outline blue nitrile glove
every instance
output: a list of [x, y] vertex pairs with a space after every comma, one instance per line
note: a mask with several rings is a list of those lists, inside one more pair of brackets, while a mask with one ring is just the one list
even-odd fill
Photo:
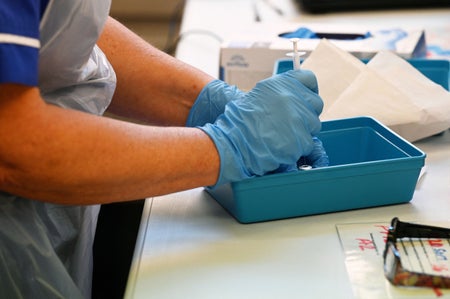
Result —
[[313, 137], [314, 146], [313, 149], [309, 155], [305, 157], [301, 157], [297, 163], [297, 167], [304, 165], [308, 165], [314, 168], [324, 167], [329, 165], [329, 158], [323, 146], [322, 141], [318, 138], [317, 137]]
[[231, 86], [220, 80], [213, 80], [206, 85], [199, 94], [190, 111], [187, 119], [186, 126], [191, 127], [202, 126], [207, 123], [211, 123], [215, 122], [218, 116], [224, 112], [226, 104], [230, 101], [244, 94], [244, 93], [235, 86]]
[[329, 158], [323, 146], [322, 142], [319, 138], [315, 137], [313, 137], [314, 146], [312, 151], [311, 152], [306, 158], [307, 163], [313, 167], [314, 168], [325, 167], [329, 165]]
[[219, 177], [216, 186], [229, 182], [236, 181], [255, 176], [260, 176], [278, 169], [295, 165], [300, 156], [308, 156], [314, 148], [313, 136], [320, 132], [321, 124], [318, 116], [322, 111], [323, 103], [317, 92], [317, 82], [312, 72], [303, 70], [295, 70], [286, 72], [269, 78], [258, 83], [252, 90], [227, 104], [224, 114], [220, 115], [214, 124], [208, 123], [201, 127], [211, 138], [215, 144], [220, 156], [221, 163]]

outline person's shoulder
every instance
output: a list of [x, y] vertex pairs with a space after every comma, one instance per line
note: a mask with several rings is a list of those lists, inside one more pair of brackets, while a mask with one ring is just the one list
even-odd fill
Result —
[[14, 41], [13, 36], [21, 36], [29, 38], [39, 38], [39, 27], [41, 18], [48, 4], [48, 0], [43, 1], [29, 0], [2, 0], [0, 3], [0, 41], [5, 42], [5, 38], [10, 38], [6, 42]]
[[36, 85], [38, 74], [37, 69], [40, 44], [39, 37], [39, 27], [41, 18], [45, 9], [48, 4], [48, 0], [43, 1], [29, 0], [2, 0], [0, 3], [0, 83], [21, 83], [29, 85]]

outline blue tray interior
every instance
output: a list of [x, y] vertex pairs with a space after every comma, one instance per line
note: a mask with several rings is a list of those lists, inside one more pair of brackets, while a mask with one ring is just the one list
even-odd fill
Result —
[[405, 153], [397, 148], [377, 134], [373, 129], [366, 127], [362, 127], [360, 128], [356, 128], [332, 131], [320, 134], [320, 138], [326, 149], [333, 149], [328, 151], [331, 166], [368, 162], [400, 158], [408, 156]]

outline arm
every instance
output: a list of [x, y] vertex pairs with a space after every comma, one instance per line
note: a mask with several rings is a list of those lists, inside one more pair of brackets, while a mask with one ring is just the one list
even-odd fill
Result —
[[219, 159], [213, 143], [203, 132], [193, 128], [168, 128], [137, 125], [107, 118], [103, 118], [46, 104], [40, 97], [38, 89], [15, 85], [2, 84], [0, 88], [0, 148], [0, 190], [34, 199], [67, 204], [89, 204], [128, 200], [158, 195], [195, 187], [213, 184], [217, 179], [219, 168]]
[[[299, 155], [309, 155], [313, 146], [312, 137], [320, 128], [319, 116], [323, 104], [316, 91], [317, 83], [312, 73], [296, 71], [275, 76], [260, 82], [251, 92], [242, 94], [231, 91], [232, 102], [224, 101], [228, 108], [213, 124], [207, 122], [201, 129], [181, 127], [152, 127], [95, 116], [46, 104], [40, 97], [38, 88], [0, 83], [0, 190], [35, 199], [68, 204], [88, 204], [128, 200], [164, 194], [195, 187], [235, 181], [277, 170], [284, 165], [295, 165]], [[120, 42], [111, 41], [112, 48], [104, 50], [117, 67], [118, 79], [122, 78], [112, 109], [117, 113], [159, 123], [176, 125], [184, 124], [190, 109], [203, 85], [211, 81], [210, 77], [166, 56], [161, 56], [165, 64], [148, 58], [148, 54], [163, 55], [136, 40], [137, 50], [124, 45], [122, 49], [118, 49], [129, 35], [122, 29], [115, 35], [111, 26], [119, 25], [110, 20], [101, 41], [117, 37]], [[162, 69], [158, 73], [150, 75], [156, 82], [156, 86], [142, 79], [147, 71], [146, 64]], [[172, 70], [166, 76], [183, 75], [183, 80], [170, 83], [158, 77], [165, 70]], [[164, 104], [157, 101], [158, 97], [145, 99], [140, 95], [165, 90], [169, 96], [160, 96]], [[135, 60], [137, 66], [131, 71], [125, 67]], [[217, 119], [217, 110], [206, 119]], [[134, 105], [126, 106], [124, 100], [131, 100]], [[119, 53], [131, 55], [126, 59], [122, 59]], [[176, 107], [166, 111], [169, 106]], [[141, 58], [132, 57], [133, 53]], [[226, 92], [220, 89], [215, 92]]]
[[[130, 200], [159, 195], [195, 187], [215, 184], [219, 170], [219, 158], [212, 140], [200, 130], [193, 128], [144, 126], [60, 108], [46, 104], [40, 97], [38, 88], [20, 85], [0, 84], [0, 184], [0, 190], [34, 199], [66, 204], [88, 204]], [[200, 71], [185, 65], [151, 47], [111, 18], [107, 23], [99, 43], [115, 68], [119, 82], [111, 109], [116, 114], [159, 124], [184, 125], [189, 110], [203, 86], [212, 79]]]
[[115, 69], [117, 77], [117, 88], [111, 105], [108, 110], [113, 114], [139, 120], [147, 123], [184, 126], [190, 109], [193, 103], [203, 87], [214, 78], [208, 75], [154, 48], [112, 18], [109, 18], [98, 43]]

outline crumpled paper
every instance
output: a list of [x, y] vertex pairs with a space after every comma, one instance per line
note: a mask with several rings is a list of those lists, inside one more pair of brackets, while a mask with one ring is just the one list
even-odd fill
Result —
[[317, 78], [319, 86], [319, 93], [324, 101], [324, 109], [320, 119], [326, 120], [362, 116], [371, 116], [387, 126], [407, 140], [411, 142], [431, 136], [450, 128], [450, 93], [440, 85], [435, 83], [422, 74], [404, 59], [389, 51], [383, 51], [378, 53], [366, 64], [347, 52], [340, 49], [325, 39], [320, 42], [315, 50], [306, 58], [300, 67], [313, 71]]

